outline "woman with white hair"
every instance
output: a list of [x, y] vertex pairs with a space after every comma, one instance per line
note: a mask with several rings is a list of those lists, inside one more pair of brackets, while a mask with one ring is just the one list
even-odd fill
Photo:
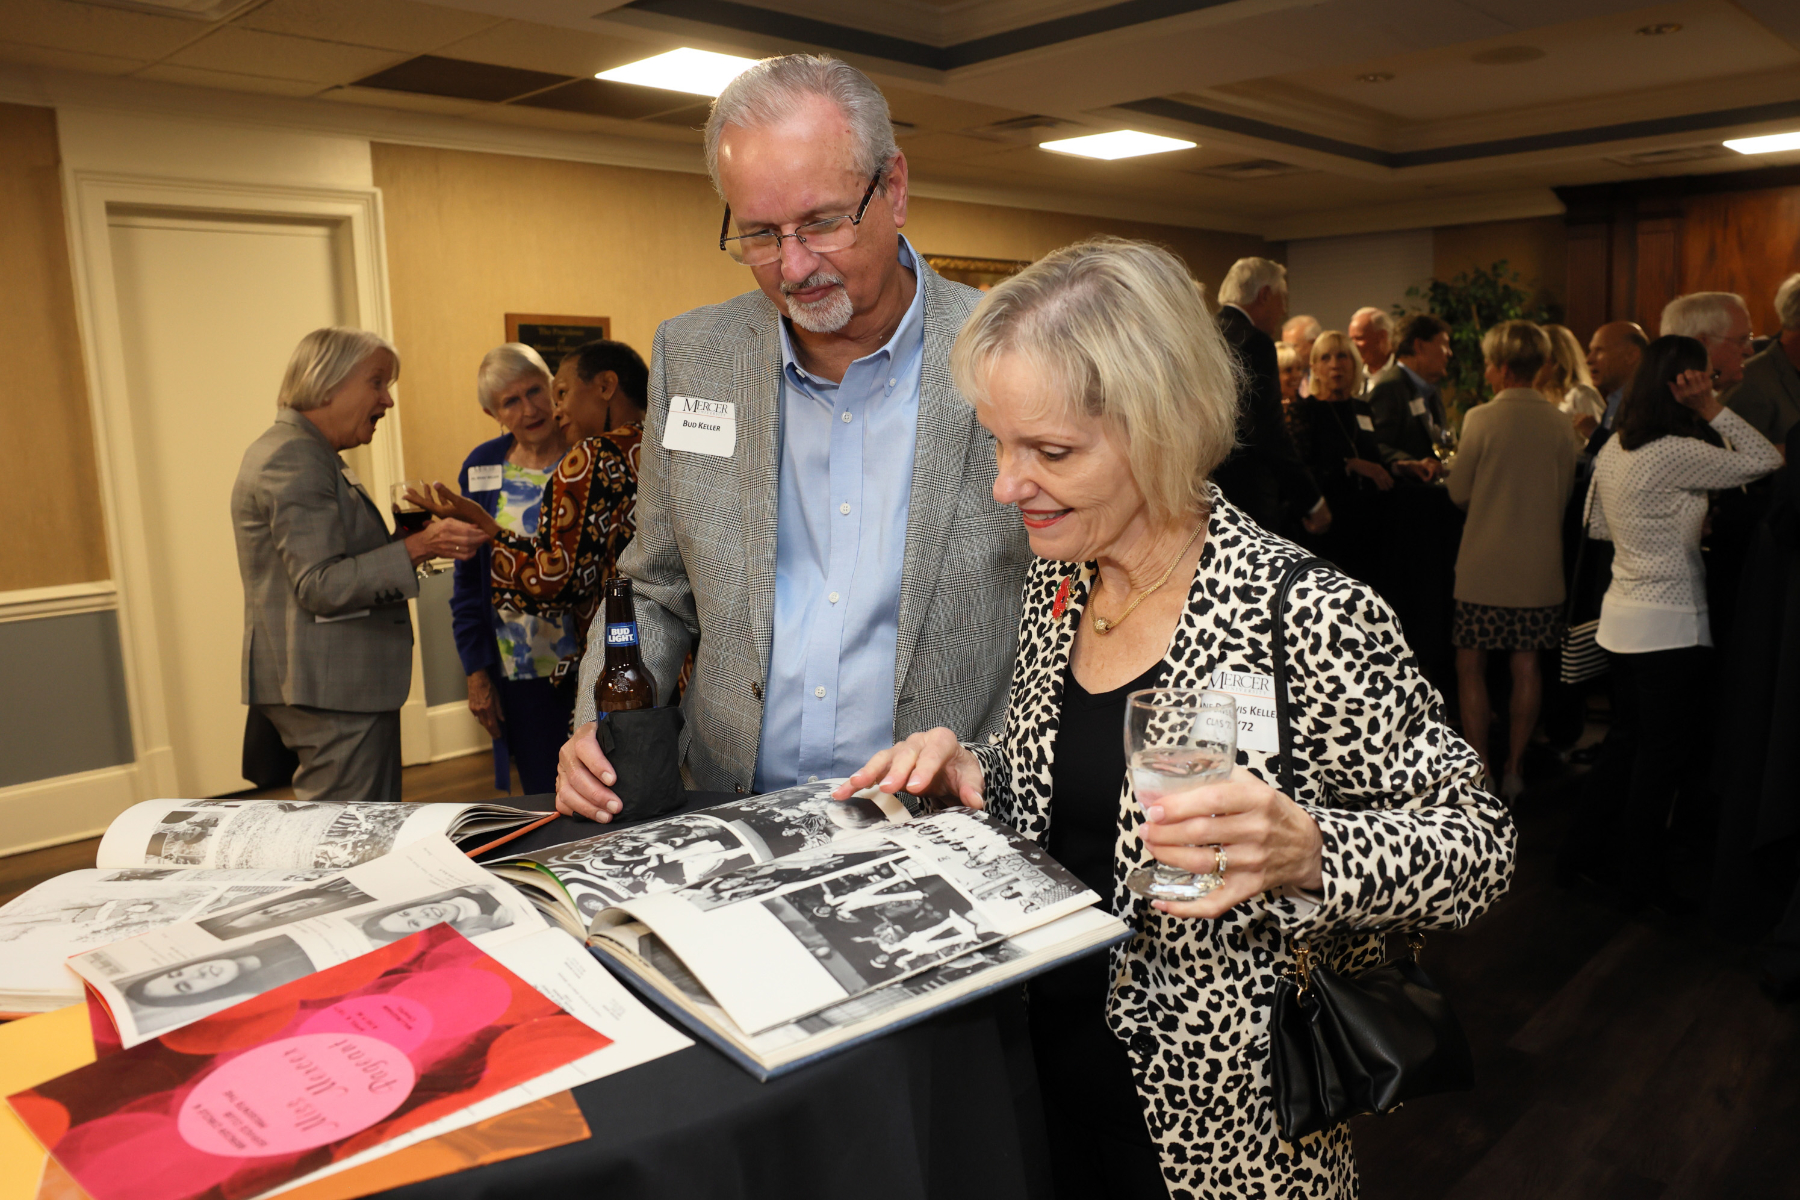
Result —
[[[455, 569], [451, 601], [453, 634], [467, 679], [469, 708], [495, 743], [496, 756], [515, 763], [526, 795], [554, 791], [556, 753], [566, 733], [571, 707], [550, 682], [558, 663], [576, 650], [577, 639], [572, 615], [565, 612], [539, 616], [510, 605], [495, 605], [490, 577], [493, 551], [487, 548]], [[476, 397], [483, 411], [500, 425], [500, 436], [479, 444], [466, 458], [458, 477], [459, 487], [499, 529], [529, 537], [538, 530], [547, 482], [568, 448], [568, 437], [553, 413], [552, 371], [533, 347], [511, 341], [488, 351], [477, 370]]]
[[[917, 734], [875, 756], [833, 794], [874, 786], [986, 807], [1042, 844], [1137, 930], [1110, 958], [1089, 957], [1032, 981], [1030, 1015], [1059, 1196], [1352, 1196], [1356, 1182], [1347, 1125], [1288, 1141], [1276, 1130], [1269, 1059], [1270, 997], [1298, 936], [1338, 969], [1355, 970], [1380, 958], [1383, 931], [1462, 926], [1506, 889], [1515, 837], [1507, 812], [1476, 786], [1479, 760], [1444, 723], [1438, 696], [1420, 675], [1392, 612], [1373, 590], [1330, 568], [1302, 574], [1291, 590], [1282, 636], [1294, 715], [1295, 795], [1279, 793], [1273, 741], [1245, 735], [1230, 779], [1168, 794], [1141, 810], [1133, 801], [1122, 740], [1126, 695], [1140, 688], [1206, 688], [1219, 672], [1271, 678], [1271, 609], [1278, 580], [1307, 554], [1252, 522], [1208, 478], [1232, 446], [1237, 405], [1229, 351], [1177, 258], [1150, 244], [1103, 237], [1054, 252], [990, 292], [964, 327], [950, 360], [955, 381], [997, 443], [996, 500], [1018, 506], [1037, 558], [1027, 577], [1005, 736], [966, 746], [944, 727]], [[1215, 888], [1196, 901], [1140, 900], [1125, 886], [1128, 873], [1151, 860], [1208, 876]]]
[[399, 710], [410, 690], [412, 630], [406, 600], [419, 592], [415, 566], [434, 557], [468, 560], [485, 540], [481, 532], [460, 521], [441, 521], [403, 539], [391, 537], [380, 510], [339, 454], [372, 440], [378, 423], [395, 402], [389, 389], [399, 372], [399, 357], [387, 340], [361, 329], [324, 328], [305, 335], [290, 360], [279, 390], [276, 422], [247, 450], [231, 495], [231, 509], [244, 594], [243, 699], [266, 715], [300, 763], [293, 785], [301, 800], [401, 800]]

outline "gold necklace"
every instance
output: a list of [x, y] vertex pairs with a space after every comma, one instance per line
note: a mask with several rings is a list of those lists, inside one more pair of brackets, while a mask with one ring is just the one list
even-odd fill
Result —
[[1176, 567], [1205, 529], [1204, 520], [1180, 551], [1170, 563], [1160, 579], [1153, 585], [1137, 596], [1117, 619], [1108, 621], [1095, 613], [1093, 620], [1095, 632], [1102, 635], [1107, 634], [1125, 620], [1146, 599], [1166, 583]]

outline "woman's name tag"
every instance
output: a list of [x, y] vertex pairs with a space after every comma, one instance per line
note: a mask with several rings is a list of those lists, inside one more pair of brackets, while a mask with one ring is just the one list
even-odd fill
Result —
[[468, 471], [468, 490], [472, 492], [493, 491], [501, 488], [503, 480], [503, 466], [498, 463], [489, 465], [471, 466]]
[[674, 395], [669, 398], [669, 406], [662, 444], [665, 449], [691, 452], [723, 457], [731, 457], [735, 450], [735, 402], [711, 400], [697, 397]]
[[1274, 694], [1274, 681], [1272, 676], [1250, 672], [1220, 670], [1213, 672], [1209, 687], [1233, 695], [1238, 723], [1238, 745], [1240, 749], [1272, 754], [1278, 751], [1278, 741]]

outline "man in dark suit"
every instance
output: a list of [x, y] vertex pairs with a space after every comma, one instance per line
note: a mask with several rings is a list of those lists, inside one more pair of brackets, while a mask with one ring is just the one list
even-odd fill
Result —
[[1451, 354], [1449, 325], [1430, 313], [1416, 313], [1404, 319], [1397, 334], [1395, 362], [1377, 376], [1369, 393], [1376, 440], [1388, 470], [1428, 483], [1440, 477], [1444, 468], [1434, 449], [1438, 436], [1445, 427], [1446, 413], [1437, 385], [1446, 375]]
[[1308, 533], [1323, 533], [1330, 525], [1331, 513], [1318, 487], [1300, 459], [1283, 420], [1275, 337], [1281, 332], [1287, 305], [1285, 267], [1264, 258], [1244, 258], [1235, 262], [1219, 287], [1221, 331], [1242, 366], [1245, 381], [1238, 449], [1212, 476], [1227, 498], [1270, 531], [1279, 532], [1283, 510], [1299, 513]]

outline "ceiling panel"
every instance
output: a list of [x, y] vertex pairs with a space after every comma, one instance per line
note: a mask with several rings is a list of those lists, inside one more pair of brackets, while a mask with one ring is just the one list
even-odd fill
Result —
[[516, 103], [528, 107], [631, 120], [693, 107], [693, 98], [685, 94], [588, 78], [584, 78], [524, 98]]
[[5, 0], [3, 30], [7, 41], [103, 55], [156, 59], [206, 34], [208, 26], [195, 20], [72, 3], [67, 0]]
[[409, 0], [271, 0], [234, 21], [238, 27], [414, 53], [427, 52], [500, 23], [502, 19]]
[[215, 30], [207, 36], [166, 58], [168, 64], [261, 77], [308, 81], [320, 84], [348, 83], [404, 60], [405, 55], [393, 51], [248, 30], [229, 25]]
[[363, 87], [492, 102], [504, 101], [569, 82], [567, 75], [473, 62], [433, 55], [420, 55], [355, 81]]
[[576, 32], [514, 19], [447, 45], [438, 51], [446, 56], [567, 75], [588, 76], [659, 53], [670, 47], [631, 39]]
[[309, 96], [319, 91], [322, 85], [310, 81], [267, 77], [162, 63], [149, 66], [138, 73], [138, 77], [164, 82], [241, 92], [295, 96]]
[[147, 59], [94, 54], [8, 42], [0, 42], [0, 62], [103, 75], [124, 75], [145, 66]]

